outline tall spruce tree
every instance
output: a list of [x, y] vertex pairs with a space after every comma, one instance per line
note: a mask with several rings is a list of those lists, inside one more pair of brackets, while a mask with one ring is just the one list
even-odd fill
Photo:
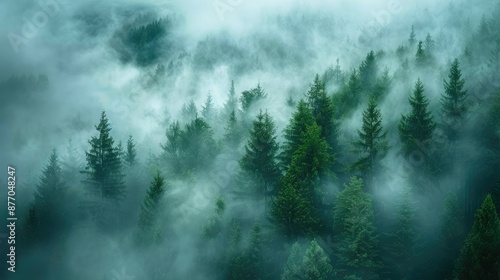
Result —
[[373, 51], [370, 51], [367, 55], [365, 59], [361, 64], [359, 68], [359, 75], [363, 86], [363, 90], [366, 92], [371, 92], [376, 81], [377, 77], [377, 68], [375, 55]]
[[349, 184], [345, 185], [344, 188], [337, 197], [334, 212], [334, 228], [338, 233], [339, 244], [338, 253], [338, 274], [347, 279], [377, 279], [380, 265], [378, 259], [377, 245], [378, 241], [375, 232], [373, 207], [371, 196], [363, 191], [363, 181], [355, 177], [352, 177]]
[[334, 274], [333, 269], [330, 263], [330, 259], [324, 251], [314, 238], [309, 244], [305, 252], [301, 245], [297, 242], [292, 245], [290, 254], [286, 264], [285, 263], [284, 271], [281, 276], [281, 280], [293, 280], [297, 279], [320, 280], [326, 280], [333, 279]]
[[162, 207], [162, 199], [166, 190], [167, 186], [164, 178], [160, 173], [158, 170], [150, 185], [143, 202], [141, 206], [141, 210], [139, 218], [137, 240], [140, 245], [151, 245], [155, 239], [155, 230], [159, 225], [157, 219]]
[[230, 115], [225, 128], [224, 139], [225, 143], [232, 149], [233, 149], [237, 148], [241, 141], [242, 135], [241, 127], [236, 116], [236, 114], [234, 110], [229, 114]]
[[444, 87], [445, 91], [441, 98], [441, 103], [445, 129], [447, 131], [449, 139], [453, 141], [457, 138], [460, 126], [463, 122], [468, 109], [467, 100], [467, 92], [464, 88], [465, 81], [462, 77], [459, 60], [455, 59], [451, 66], [449, 76], [449, 81], [444, 80]]
[[136, 145], [132, 136], [133, 135], [130, 135], [127, 141], [127, 146], [125, 154], [125, 161], [128, 166], [131, 167], [135, 166], [137, 162], [137, 154]]
[[327, 95], [325, 83], [320, 79], [319, 75], [316, 75], [314, 81], [306, 95], [307, 104], [311, 109], [317, 125], [321, 128], [321, 134], [331, 148], [329, 151], [330, 157], [330, 170], [335, 171], [335, 159], [340, 151], [338, 143], [338, 126], [334, 118], [335, 116], [335, 108], [332, 99]]
[[457, 260], [454, 272], [455, 279], [461, 280], [484, 279], [498, 279], [500, 272], [500, 223], [491, 195], [488, 194], [485, 199], [481, 207], [477, 210], [472, 230], [468, 236]]
[[417, 67], [421, 68], [427, 65], [428, 59], [427, 54], [423, 47], [423, 42], [421, 41], [419, 41], [417, 50], [415, 58], [415, 62]]
[[295, 152], [301, 144], [301, 138], [306, 131], [308, 126], [312, 125], [315, 121], [315, 119], [310, 108], [308, 107], [306, 102], [303, 99], [299, 101], [296, 111], [293, 114], [288, 125], [284, 131], [284, 142], [282, 146], [282, 151], [280, 155], [280, 162], [283, 168], [285, 169], [289, 167], [292, 161], [292, 157]]
[[232, 79], [226, 103], [224, 103], [223, 108], [223, 116], [226, 121], [226, 119], [234, 110], [235, 114], [238, 110], [238, 97], [237, 99], [234, 83]]
[[39, 222], [39, 230], [40, 238], [45, 240], [56, 235], [65, 229], [66, 223], [64, 216], [67, 211], [65, 204], [67, 195], [67, 186], [63, 180], [63, 176], [56, 150], [54, 149], [51, 154], [48, 163], [44, 168], [41, 175], [34, 194], [34, 206], [36, 209]]
[[182, 161], [181, 163], [182, 157], [182, 150], [183, 132], [181, 128], [180, 124], [177, 120], [176, 122], [172, 123], [166, 131], [167, 142], [161, 146], [163, 150], [163, 156], [167, 163], [169, 170], [175, 174], [180, 174], [183, 170]]
[[181, 141], [180, 145], [181, 159], [183, 171], [194, 170], [199, 170], [204, 168], [212, 162], [219, 151], [219, 148], [214, 138], [214, 132], [208, 123], [203, 118], [197, 117], [185, 126], [185, 127], [181, 134]]
[[114, 140], [110, 134], [111, 128], [105, 113], [103, 110], [99, 124], [95, 127], [98, 132], [98, 137], [94, 136], [89, 140], [90, 150], [86, 152], [87, 165], [82, 173], [86, 175], [87, 179], [83, 181], [89, 193], [100, 198], [102, 202], [103, 200], [119, 201], [123, 199], [125, 195], [124, 176], [122, 172], [122, 164], [118, 148], [114, 146]]
[[414, 46], [416, 42], [416, 38], [415, 29], [413, 25], [411, 26], [411, 30], [408, 41], [410, 46], [410, 47]]
[[432, 139], [436, 125], [433, 120], [432, 114], [428, 110], [429, 101], [424, 95], [424, 87], [419, 78], [415, 85], [413, 95], [408, 99], [411, 106], [411, 111], [408, 115], [403, 115], [398, 127], [399, 133], [401, 140], [404, 145], [403, 150], [406, 156], [410, 155], [413, 151], [422, 151], [424, 154], [423, 146]]
[[382, 119], [381, 114], [373, 97], [368, 104], [368, 108], [363, 113], [363, 120], [362, 129], [357, 131], [359, 139], [353, 143], [356, 152], [362, 156], [353, 164], [354, 168], [362, 172], [365, 178], [371, 180], [377, 170], [380, 166], [380, 162], [385, 156], [389, 148], [388, 142], [386, 139], [387, 131], [384, 131], [382, 125]]
[[277, 140], [275, 124], [271, 116], [267, 113], [260, 112], [257, 117], [253, 122], [253, 126], [250, 132], [249, 137], [245, 146], [245, 153], [239, 161], [243, 176], [250, 179], [250, 191], [259, 197], [265, 199], [266, 206], [270, 198], [274, 193], [280, 178], [280, 171], [278, 167], [277, 160], [279, 146]]

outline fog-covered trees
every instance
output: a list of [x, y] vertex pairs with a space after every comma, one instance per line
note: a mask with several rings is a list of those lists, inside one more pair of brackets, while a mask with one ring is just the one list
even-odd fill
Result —
[[444, 125], [450, 140], [456, 140], [459, 128], [463, 123], [468, 108], [467, 101], [467, 92], [464, 88], [465, 81], [462, 76], [458, 59], [455, 59], [451, 65], [450, 72], [448, 76], [449, 80], [444, 82], [444, 87], [445, 91], [441, 99], [441, 103], [444, 122]]
[[139, 217], [137, 240], [140, 245], [150, 245], [153, 243], [160, 243], [162, 232], [157, 220], [162, 209], [162, 200], [168, 185], [166, 185], [164, 177], [163, 177], [158, 170], [151, 183], [141, 206], [140, 219]]
[[313, 239], [305, 251], [299, 243], [294, 243], [291, 248], [289, 256], [283, 272], [281, 276], [281, 280], [307, 279], [322, 280], [334, 279], [334, 275], [333, 269], [330, 263], [330, 259], [324, 251], [319, 245], [316, 240]]

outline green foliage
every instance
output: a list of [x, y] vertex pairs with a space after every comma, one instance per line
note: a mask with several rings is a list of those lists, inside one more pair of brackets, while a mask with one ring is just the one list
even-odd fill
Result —
[[250, 192], [256, 195], [260, 198], [268, 199], [274, 192], [281, 174], [277, 164], [277, 158], [279, 147], [276, 137], [276, 130], [274, 122], [271, 116], [267, 113], [260, 112], [257, 117], [253, 122], [253, 126], [250, 132], [249, 137], [245, 146], [245, 153], [239, 162], [242, 172], [242, 176], [250, 179], [249, 183], [251, 188]]
[[388, 95], [391, 88], [392, 82], [392, 78], [389, 74], [389, 70], [387, 68], [379, 78], [378, 77], [373, 87], [372, 94], [372, 95], [375, 100], [376, 101], [380, 101]]
[[241, 124], [238, 122], [235, 111], [232, 111], [229, 116], [225, 129], [224, 138], [224, 142], [232, 149], [236, 149], [241, 142], [241, 140], [243, 135], [242, 134]]
[[215, 204], [216, 208], [214, 214], [207, 220], [207, 224], [203, 227], [203, 237], [209, 240], [216, 238], [218, 236], [222, 229], [222, 220], [226, 207], [225, 203], [222, 197], [218, 196], [215, 201]]
[[41, 239], [51, 239], [54, 235], [59, 233], [65, 229], [66, 223], [64, 217], [67, 210], [65, 206], [67, 195], [67, 187], [62, 178], [62, 171], [59, 162], [58, 156], [55, 149], [51, 153], [48, 164], [44, 168], [41, 175], [34, 194], [34, 201], [33, 206], [36, 210], [39, 222], [38, 231]]
[[209, 93], [202, 107], [201, 114], [205, 121], [210, 124], [214, 124], [215, 120], [216, 120], [217, 114], [212, 95]]
[[293, 155], [300, 145], [301, 141], [301, 138], [306, 131], [308, 126], [312, 125], [315, 121], [315, 119], [310, 108], [308, 106], [306, 102], [303, 99], [299, 101], [296, 111], [293, 114], [289, 124], [284, 131], [284, 142], [282, 146], [282, 151], [280, 155], [280, 161], [283, 168], [287, 168], [291, 165]]
[[138, 226], [138, 234], [137, 239], [138, 243], [145, 246], [150, 245], [155, 241], [159, 241], [161, 236], [161, 228], [157, 223], [158, 216], [162, 209], [162, 201], [165, 191], [168, 187], [165, 183], [164, 177], [163, 177], [158, 170], [151, 183], [141, 206], [141, 211]]
[[233, 79], [231, 82], [230, 89], [228, 94], [227, 101], [224, 103], [222, 111], [222, 117], [225, 121], [229, 117], [232, 112], [238, 112], [238, 97], [237, 99], [234, 82]]
[[120, 156], [120, 152], [118, 148], [114, 146], [114, 141], [110, 134], [111, 129], [108, 120], [103, 110], [99, 124], [95, 127], [98, 132], [98, 137], [94, 136], [89, 140], [90, 150], [86, 152], [87, 164], [84, 171], [81, 172], [86, 175], [87, 179], [83, 181], [87, 189], [90, 194], [101, 198], [101, 200], [108, 199], [114, 201], [119, 201], [123, 199], [125, 195], [124, 175], [122, 173], [122, 162]]
[[423, 47], [423, 42], [419, 40], [418, 47], [415, 58], [415, 62], [417, 67], [421, 68], [427, 65], [427, 63], [429, 60], [428, 54], [426, 52]]
[[343, 104], [339, 108], [339, 112], [335, 113], [338, 118], [343, 117], [347, 117], [361, 102], [363, 98], [363, 86], [358, 72], [355, 68], [349, 77], [346, 85], [342, 88], [340, 92], [334, 97], [335, 104]]
[[190, 122], [198, 117], [198, 110], [195, 103], [193, 99], [191, 99], [186, 105], [185, 103], [181, 109], [181, 117], [184, 122]]
[[472, 230], [469, 234], [461, 251], [455, 267], [455, 279], [461, 280], [464, 279], [497, 279], [500, 272], [500, 222], [491, 195], [487, 195], [480, 209], [477, 210]]
[[424, 95], [424, 87], [419, 78], [415, 85], [413, 95], [408, 99], [412, 109], [410, 113], [402, 116], [401, 120], [398, 127], [401, 140], [403, 142], [404, 146], [403, 150], [406, 156], [410, 155], [414, 151], [418, 151], [422, 149], [422, 146], [432, 139], [433, 133], [436, 127], [436, 125], [433, 120], [432, 114], [428, 110], [429, 101]]
[[267, 95], [258, 83], [257, 87], [252, 89], [243, 91], [240, 100], [242, 108], [245, 112], [249, 112], [252, 107], [255, 104], [259, 101], [262, 100], [267, 97]]
[[377, 245], [378, 241], [375, 232], [373, 207], [371, 196], [363, 191], [363, 181], [355, 177], [352, 177], [349, 184], [344, 186], [344, 188], [337, 198], [334, 211], [334, 228], [338, 233], [339, 244], [338, 253], [338, 274], [347, 277], [364, 277], [361, 279], [377, 279], [380, 265], [377, 259], [378, 258]]
[[136, 145], [133, 139], [132, 135], [130, 135], [127, 141], [127, 146], [125, 154], [125, 162], [129, 167], [133, 167], [137, 162], [137, 151], [135, 147]]
[[412, 24], [411, 29], [411, 30], [408, 41], [410, 46], [414, 46], [416, 42], [416, 36], [414, 27]]
[[310, 243], [305, 253], [302, 251], [304, 251], [298, 243], [294, 243], [292, 246], [290, 255], [285, 266], [284, 272], [281, 276], [281, 280], [307, 279], [308, 280], [330, 280], [334, 275], [333, 269], [330, 263], [330, 260], [322, 248], [318, 245], [317, 241], [313, 239]]
[[356, 152], [362, 156], [353, 164], [354, 169], [361, 171], [361, 173], [365, 175], [365, 178], [371, 178], [380, 167], [380, 162], [385, 156], [389, 148], [388, 141], [386, 140], [387, 132], [383, 130], [381, 114], [374, 99], [370, 99], [367, 109], [363, 113], [363, 120], [362, 129], [357, 131], [359, 139], [353, 143]]
[[198, 170], [210, 164], [218, 153], [219, 149], [213, 137], [213, 131], [203, 118], [196, 117], [181, 130], [179, 122], [172, 123], [166, 133], [167, 139], [167, 143], [162, 146], [164, 153], [164, 157], [167, 162], [170, 171], [178, 175], [194, 170]]
[[444, 120], [445, 129], [447, 130], [449, 139], [454, 140], [458, 137], [459, 128], [462, 124], [468, 110], [467, 99], [468, 95], [466, 90], [464, 88], [465, 81], [462, 76], [458, 59], [455, 59], [451, 66], [449, 76], [449, 81], [444, 80], [444, 85], [445, 93], [442, 95], [441, 100], [442, 111]]
[[434, 53], [435, 45], [435, 41], [430, 34], [431, 33], [428, 33], [425, 40], [425, 50], [426, 50], [428, 54], [432, 55], [433, 51]]
[[376, 81], [377, 77], [377, 68], [375, 55], [373, 51], [371, 51], [367, 54], [366, 58], [361, 64], [359, 68], [359, 75], [363, 88], [363, 90], [367, 92], [371, 92]]

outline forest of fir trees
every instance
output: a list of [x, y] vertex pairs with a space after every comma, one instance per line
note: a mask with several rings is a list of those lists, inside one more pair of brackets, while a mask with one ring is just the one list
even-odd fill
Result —
[[[429, 35], [418, 43], [413, 26], [409, 38], [394, 52], [402, 64], [398, 70], [384, 69], [381, 62], [385, 52], [369, 52], [358, 67], [349, 71], [342, 70], [338, 64], [311, 79], [308, 91], [296, 99], [290, 98], [286, 105], [294, 110], [285, 128], [279, 131], [271, 113], [262, 106], [269, 94], [260, 83], [253, 88], [237, 93], [235, 81], [230, 84], [226, 101], [221, 109], [216, 107], [210, 94], [200, 109], [192, 100], [184, 105], [178, 118], [166, 127], [160, 154], [140, 155], [133, 134], [122, 141], [113, 136], [112, 123], [104, 111], [96, 119], [95, 131], [87, 143], [84, 159], [79, 159], [71, 147], [64, 159], [54, 148], [41, 172], [32, 201], [23, 222], [21, 250], [26, 252], [58, 242], [80, 222], [74, 216], [90, 222], [94, 230], [109, 234], [132, 228], [134, 233], [126, 242], [140, 252], [150, 279], [169, 279], [169, 268], [176, 253], [162, 248], [177, 238], [172, 226], [179, 218], [178, 208], [183, 198], [174, 196], [172, 187], [181, 180], [191, 183], [210, 180], [210, 171], [221, 154], [237, 159], [238, 167], [211, 205], [208, 216], [201, 224], [189, 224], [198, 231], [199, 251], [192, 266], [206, 279], [351, 279], [500, 279], [500, 174], [480, 170], [499, 170], [498, 111], [500, 107], [500, 91], [493, 92], [490, 100], [479, 109], [471, 106], [471, 94], [475, 81], [465, 80], [466, 67], [473, 67], [478, 54], [495, 48], [480, 49], [472, 42], [491, 40], [493, 31], [482, 23], [462, 56], [449, 61], [437, 100], [428, 90], [436, 88], [423, 78], [436, 66], [434, 39]], [[443, 222], [432, 234], [422, 229], [416, 199], [435, 195], [443, 176], [461, 178], [462, 182], [453, 182], [446, 192], [439, 215]], [[399, 193], [391, 197], [391, 213], [382, 213], [387, 207], [376, 193], [384, 187], [388, 171], [386, 158], [391, 152], [401, 155], [404, 173]], [[407, 81], [407, 109], [397, 123], [386, 123], [381, 105], [395, 82]], [[479, 148], [489, 151], [489, 157], [477, 160], [478, 169], [457, 177], [466, 141], [474, 141]], [[353, 116], [361, 121], [354, 139], [342, 137], [342, 122]], [[262, 209], [256, 216], [242, 215], [236, 207]], [[439, 139], [446, 139], [446, 146], [432, 147]], [[398, 141], [390, 141], [390, 134], [398, 135]]]

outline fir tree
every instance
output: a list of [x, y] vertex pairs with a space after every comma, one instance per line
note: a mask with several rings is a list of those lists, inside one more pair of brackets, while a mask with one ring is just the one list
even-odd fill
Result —
[[441, 236], [442, 255], [441, 259], [442, 263], [440, 266], [440, 271], [442, 274], [442, 278], [450, 279], [452, 275], [454, 263], [460, 252], [460, 247], [465, 238], [464, 219], [463, 210], [460, 206], [458, 198], [456, 194], [449, 194], [445, 202], [444, 216], [442, 225]]
[[380, 162], [386, 155], [389, 147], [388, 142], [386, 139], [387, 131], [384, 131], [382, 125], [382, 119], [380, 111], [377, 107], [377, 105], [373, 99], [370, 99], [367, 109], [363, 113], [363, 120], [362, 129], [358, 131], [359, 140], [355, 141], [353, 145], [357, 153], [361, 154], [361, 156], [353, 165], [354, 168], [362, 172], [365, 176], [371, 180], [377, 170], [380, 166]]
[[206, 122], [212, 124], [214, 121], [216, 117], [216, 110], [214, 104], [212, 95], [209, 93], [206, 98], [205, 102], [202, 107], [201, 113]]
[[137, 241], [142, 245], [150, 245], [154, 241], [155, 229], [158, 225], [156, 224], [158, 215], [160, 213], [162, 205], [162, 199], [165, 192], [166, 186], [164, 177], [163, 177], [158, 170], [156, 174], [150, 185], [143, 202], [141, 206], [141, 209], [138, 226], [138, 232]]
[[114, 141], [110, 134], [111, 129], [108, 120], [103, 110], [99, 124], [95, 127], [98, 132], [98, 137], [93, 136], [89, 142], [90, 150], [86, 152], [87, 165], [82, 173], [87, 175], [87, 179], [83, 182], [87, 188], [87, 191], [91, 194], [101, 198], [101, 201], [108, 199], [114, 201], [121, 201], [125, 195], [124, 176], [122, 173], [122, 164], [119, 150], [114, 145]]
[[381, 101], [384, 97], [388, 95], [391, 87], [392, 82], [392, 78], [389, 74], [389, 70], [385, 68], [385, 70], [381, 76], [377, 80], [374, 86], [372, 91], [374, 99], [377, 101]]
[[344, 186], [344, 188], [337, 198], [334, 213], [334, 227], [338, 232], [338, 237], [340, 242], [338, 252], [339, 274], [349, 278], [358, 279], [378, 279], [377, 271], [380, 265], [377, 260], [378, 254], [376, 248], [378, 243], [373, 222], [374, 216], [373, 211], [372, 200], [369, 194], [363, 192], [363, 181], [355, 177], [352, 177], [349, 184]]
[[480, 209], [477, 210], [472, 230], [468, 236], [457, 260], [454, 272], [455, 278], [459, 280], [466, 279], [498, 279], [500, 272], [500, 223], [491, 195], [488, 194], [485, 199]]
[[182, 157], [182, 144], [183, 132], [180, 126], [179, 122], [173, 122], [169, 127], [166, 132], [167, 142], [161, 146], [163, 150], [163, 155], [168, 165], [169, 169], [175, 174], [180, 174], [182, 171], [182, 165], [181, 161]]
[[419, 40], [418, 47], [416, 54], [415, 59], [416, 66], [421, 68], [425, 66], [426, 66], [428, 59], [427, 54], [423, 47], [423, 42]]
[[261, 111], [253, 123], [253, 127], [250, 132], [250, 135], [245, 146], [245, 153], [239, 162], [242, 170], [242, 175], [250, 179], [251, 191], [259, 197], [265, 199], [266, 206], [269, 198], [274, 192], [280, 177], [280, 171], [277, 164], [277, 155], [279, 148], [276, 138], [276, 130], [274, 122], [270, 115]]
[[359, 68], [359, 74], [364, 91], [369, 92], [371, 92], [376, 81], [377, 75], [377, 67], [376, 62], [375, 55], [373, 51], [370, 51], [367, 55], [365, 60], [362, 63]]
[[401, 140], [404, 145], [403, 152], [408, 156], [414, 151], [422, 150], [425, 144], [432, 139], [433, 133], [436, 127], [431, 114], [428, 110], [429, 101], [424, 95], [424, 87], [419, 78], [416, 83], [413, 95], [408, 99], [412, 109], [410, 113], [402, 116], [401, 120], [398, 127]]
[[133, 167], [137, 162], [137, 154], [136, 145], [133, 139], [132, 135], [130, 135], [127, 141], [127, 146], [125, 156], [125, 160], [126, 164], [130, 167]]
[[197, 118], [198, 114], [198, 110], [195, 103], [193, 99], [191, 99], [186, 105], [185, 103], [181, 109], [181, 115], [183, 122], [189, 123], [190, 122], [196, 118]]
[[330, 263], [330, 259], [329, 258], [324, 251], [318, 244], [316, 240], [312, 240], [307, 250], [302, 262], [302, 266], [304, 271], [304, 279], [324, 280], [328, 280], [332, 279], [333, 275], [333, 269]]
[[218, 236], [222, 229], [222, 219], [225, 212], [226, 206], [224, 201], [222, 197], [218, 196], [215, 201], [215, 204], [216, 208], [214, 214], [208, 219], [207, 223], [203, 228], [203, 234], [204, 238], [208, 239], [208, 240], [216, 238]]
[[214, 137], [214, 133], [210, 126], [204, 119], [197, 117], [185, 126], [185, 127], [181, 134], [181, 158], [183, 169], [183, 171], [194, 170], [199, 170], [206, 167], [212, 162], [219, 151], [219, 148], [213, 137]]
[[242, 107], [242, 109], [246, 112], [248, 112], [254, 104], [263, 99], [267, 97], [267, 95], [262, 88], [259, 83], [256, 88], [255, 88], [249, 90], [243, 91], [240, 100]]
[[280, 155], [280, 161], [283, 168], [288, 168], [292, 161], [292, 157], [293, 155], [300, 145], [301, 142], [301, 138], [306, 131], [307, 127], [313, 124], [315, 120], [311, 110], [307, 105], [307, 104], [304, 100], [300, 100], [297, 106], [296, 110], [293, 114], [288, 125], [284, 131], [284, 142], [282, 147], [282, 151]]
[[51, 238], [54, 234], [58, 234], [62, 230], [64, 230], [66, 222], [64, 219], [64, 215], [66, 212], [65, 205], [67, 194], [67, 187], [62, 178], [62, 171], [59, 162], [58, 156], [55, 149], [52, 152], [48, 163], [43, 170], [36, 188], [34, 195], [34, 204], [40, 224], [39, 227], [39, 234], [42, 239]]
[[238, 112], [238, 99], [236, 95], [234, 83], [234, 81], [231, 81], [230, 89], [226, 103], [224, 103], [223, 108], [223, 119], [226, 120], [230, 117], [230, 114], [234, 111], [235, 113]]
[[302, 266], [301, 262], [304, 254], [304, 248], [296, 241], [291, 247], [289, 256], [285, 265], [283, 273], [281, 275], [281, 280], [294, 280], [303, 276]]
[[330, 168], [333, 172], [334, 168], [336, 153], [338, 157], [340, 151], [338, 143], [338, 126], [334, 119], [335, 111], [333, 101], [327, 94], [325, 84], [319, 77], [319, 75], [316, 75], [313, 83], [306, 95], [308, 105], [311, 109], [317, 125], [321, 128], [321, 134], [331, 149], [329, 150], [330, 158]]
[[458, 59], [455, 59], [451, 66], [449, 76], [449, 81], [444, 80], [444, 86], [445, 92], [441, 98], [441, 102], [443, 117], [445, 119], [444, 124], [445, 128], [448, 133], [449, 140], [455, 140], [457, 137], [459, 126], [463, 121], [468, 110], [467, 101], [467, 90], [464, 90], [464, 86], [465, 82], [462, 76]]
[[428, 54], [432, 54], [434, 52], [435, 46], [435, 41], [430, 34], [431, 33], [428, 33], [425, 40], [425, 49]]
[[408, 41], [410, 46], [411, 46], [411, 47], [415, 45], [416, 41], [416, 36], [414, 27], [412, 24], [411, 29], [411, 30]]
[[233, 149], [237, 148], [241, 141], [242, 136], [240, 124], [238, 122], [235, 111], [233, 110], [230, 114], [225, 128], [224, 139], [225, 143], [231, 148]]

